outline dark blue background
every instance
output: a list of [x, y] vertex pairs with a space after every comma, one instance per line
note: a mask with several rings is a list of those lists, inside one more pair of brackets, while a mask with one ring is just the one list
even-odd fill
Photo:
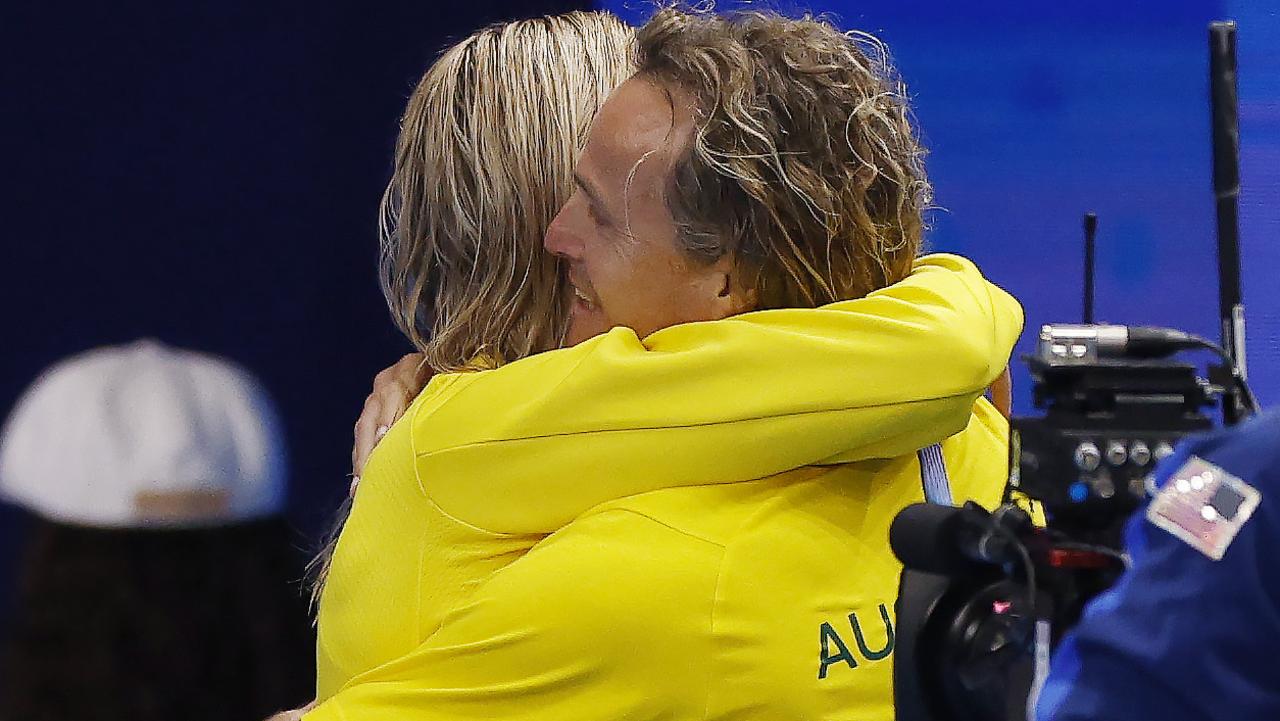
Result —
[[[345, 494], [350, 469], [351, 429], [375, 372], [410, 350], [389, 321], [376, 281], [376, 205], [389, 170], [399, 114], [418, 77], [441, 49], [490, 21], [589, 7], [589, 3], [562, 1], [398, 2], [244, 2], [4, 3], [0, 8], [0, 173], [0, 248], [0, 415], [7, 416], [13, 401], [44, 367], [74, 352], [146, 336], [231, 357], [261, 376], [281, 407], [293, 460], [290, 517], [308, 554]], [[12, 509], [0, 508], [0, 627], [11, 595], [9, 567], [20, 546], [23, 518]]]
[[[409, 349], [389, 323], [375, 280], [375, 208], [387, 174], [398, 115], [413, 83], [440, 48], [491, 20], [570, 9], [579, 2], [245, 3], [6, 4], [0, 11], [2, 212], [0, 413], [46, 365], [77, 351], [145, 336], [230, 356], [261, 376], [282, 406], [294, 462], [290, 514], [306, 549], [346, 490], [352, 424], [374, 373]], [[1273, 3], [1081, 0], [1059, 3], [864, 0], [811, 3], [847, 27], [873, 31], [888, 42], [910, 87], [927, 142], [938, 205], [930, 246], [968, 254], [1025, 302], [1029, 327], [1079, 318], [1080, 214], [1095, 209], [1100, 215], [1098, 313], [1109, 321], [1173, 325], [1217, 337], [1205, 26], [1211, 18], [1239, 18], [1244, 198], [1242, 217], [1252, 376], [1263, 402], [1280, 400], [1280, 289], [1269, 277], [1280, 260], [1280, 20]], [[18, 513], [0, 510], [0, 579], [21, 535]], [[1018, 410], [1028, 411], [1029, 381], [1018, 374]], [[607, 2], [633, 19], [640, 13]]]

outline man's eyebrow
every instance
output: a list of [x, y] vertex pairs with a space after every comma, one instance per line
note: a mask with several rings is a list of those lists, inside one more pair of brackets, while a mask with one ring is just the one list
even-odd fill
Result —
[[598, 190], [581, 175], [575, 171], [573, 177], [575, 184], [587, 195], [591, 202], [599, 212], [607, 212], [606, 207]]

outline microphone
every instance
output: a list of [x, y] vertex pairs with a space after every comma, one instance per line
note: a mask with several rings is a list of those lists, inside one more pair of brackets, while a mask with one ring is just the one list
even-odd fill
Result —
[[906, 568], [946, 576], [963, 576], [978, 564], [1002, 564], [1016, 559], [1011, 542], [999, 533], [997, 523], [985, 509], [971, 501], [960, 507], [929, 503], [917, 503], [906, 507], [894, 518], [889, 532], [891, 549]]
[[1042, 326], [1037, 345], [1037, 357], [1048, 363], [1074, 362], [1083, 363], [1095, 362], [1100, 358], [1162, 358], [1179, 351], [1213, 345], [1196, 336], [1174, 329], [1146, 326], [1056, 324]]

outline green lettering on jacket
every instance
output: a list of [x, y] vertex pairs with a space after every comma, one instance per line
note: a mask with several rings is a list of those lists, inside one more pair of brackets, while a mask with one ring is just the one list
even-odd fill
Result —
[[[891, 655], [895, 645], [895, 636], [892, 622], [885, 604], [881, 603], [878, 608], [881, 623], [884, 629], [884, 641], [880, 648], [873, 650], [868, 643], [863, 624], [855, 611], [847, 616], [858, 652], [864, 660], [871, 662], [883, 660]], [[831, 624], [824, 621], [820, 627], [820, 647], [818, 679], [823, 681], [827, 676], [829, 667], [843, 661], [853, 670], [859, 666], [857, 658], [848, 645]]]

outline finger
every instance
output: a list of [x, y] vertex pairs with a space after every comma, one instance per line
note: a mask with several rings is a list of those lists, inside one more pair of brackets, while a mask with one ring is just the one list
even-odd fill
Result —
[[413, 388], [401, 379], [396, 379], [388, 384], [381, 392], [382, 408], [380, 419], [381, 424], [389, 427], [400, 419], [421, 390]]
[[408, 379], [410, 383], [416, 382], [419, 370], [425, 363], [424, 355], [417, 353], [412, 353], [404, 356], [391, 366], [382, 371], [375, 379], [375, 387], [395, 380]]
[[434, 369], [430, 367], [424, 354], [416, 354], [412, 357], [413, 361], [414, 378], [416, 382], [417, 390], [420, 391], [429, 381], [434, 375]]
[[365, 463], [377, 440], [377, 429], [381, 423], [382, 406], [381, 399], [377, 394], [368, 397], [354, 431], [354, 444], [352, 458], [352, 472], [357, 476], [361, 475]]
[[416, 397], [434, 375], [433, 369], [428, 365], [425, 355], [421, 353], [413, 353], [405, 356], [390, 369], [390, 376], [387, 380], [396, 380], [402, 383], [409, 391], [411, 397]]

